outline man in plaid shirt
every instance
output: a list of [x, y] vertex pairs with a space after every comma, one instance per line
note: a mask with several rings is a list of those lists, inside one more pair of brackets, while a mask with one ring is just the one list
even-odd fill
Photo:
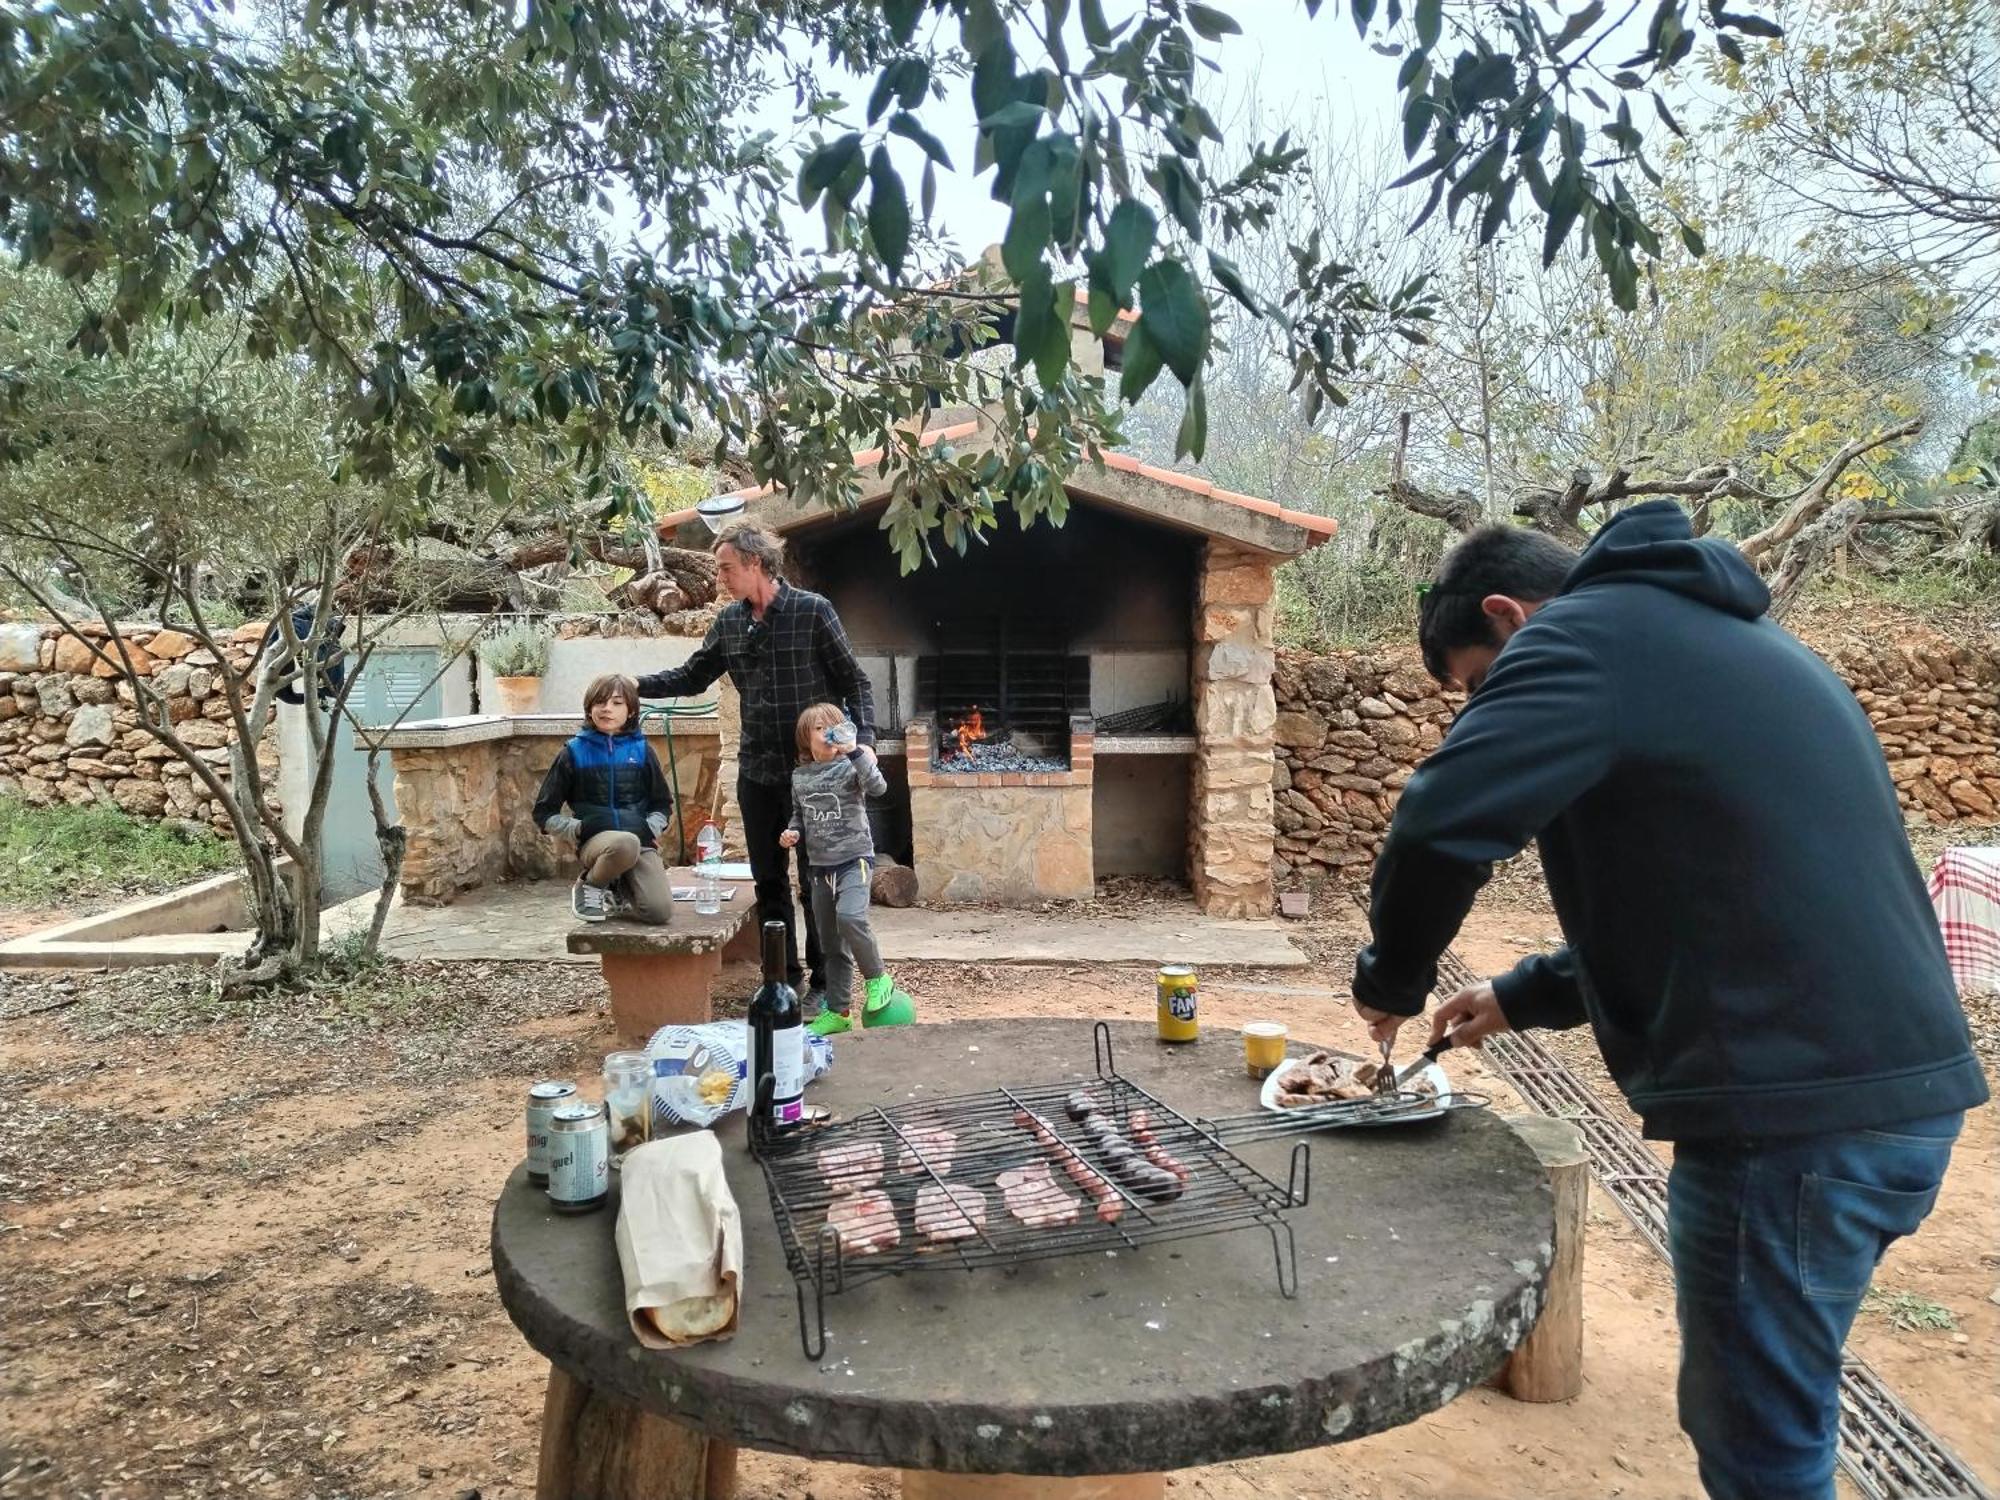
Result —
[[[824, 701], [843, 705], [856, 727], [860, 744], [875, 743], [872, 691], [830, 602], [820, 595], [793, 587], [781, 577], [782, 543], [774, 534], [746, 521], [726, 530], [715, 542], [719, 586], [730, 598], [694, 654], [680, 667], [637, 679], [641, 698], [673, 698], [700, 692], [727, 672], [742, 699], [737, 794], [761, 922], [777, 920], [786, 924], [788, 981], [803, 991], [787, 851], [778, 843], [791, 818], [791, 772], [796, 763], [795, 726], [805, 708]], [[808, 901], [804, 904], [805, 958], [815, 992], [823, 986], [821, 945]], [[810, 880], [803, 845], [797, 855], [801, 886]]]

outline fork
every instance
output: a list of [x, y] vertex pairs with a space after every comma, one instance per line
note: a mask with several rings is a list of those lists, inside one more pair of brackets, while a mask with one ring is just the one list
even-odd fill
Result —
[[1394, 1094], [1397, 1087], [1397, 1080], [1391, 1061], [1394, 1040], [1393, 1035], [1381, 1042], [1381, 1062], [1373, 1084], [1374, 1092], [1378, 1095]]

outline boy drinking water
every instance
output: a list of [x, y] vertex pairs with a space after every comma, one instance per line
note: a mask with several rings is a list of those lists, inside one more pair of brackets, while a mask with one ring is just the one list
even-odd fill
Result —
[[805, 709], [795, 727], [800, 764], [792, 772], [792, 818], [778, 840], [786, 850], [805, 842], [814, 919], [824, 947], [826, 987], [823, 1007], [808, 1028], [823, 1037], [851, 1029], [850, 1008], [853, 971], [858, 965], [864, 980], [863, 1027], [903, 1025], [915, 1020], [909, 996], [896, 989], [883, 963], [869, 923], [869, 896], [874, 849], [864, 799], [887, 792], [887, 785], [870, 747], [856, 745], [855, 729], [838, 705], [820, 702]]

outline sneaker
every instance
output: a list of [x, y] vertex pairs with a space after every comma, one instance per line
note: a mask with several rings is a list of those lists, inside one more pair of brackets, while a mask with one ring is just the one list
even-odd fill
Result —
[[608, 914], [608, 893], [603, 889], [580, 879], [573, 885], [572, 900], [572, 911], [579, 921], [598, 923], [605, 921]]
[[895, 989], [880, 1008], [872, 1011], [864, 1010], [862, 1021], [864, 1028], [903, 1026], [913, 1024], [916, 1019], [913, 1000], [904, 992]]
[[823, 1007], [807, 1026], [807, 1030], [820, 1037], [825, 1037], [845, 1033], [852, 1029], [852, 1021], [846, 1013]]
[[889, 1003], [895, 991], [895, 984], [892, 976], [886, 972], [865, 982], [864, 1012], [869, 1013], [878, 1012]]

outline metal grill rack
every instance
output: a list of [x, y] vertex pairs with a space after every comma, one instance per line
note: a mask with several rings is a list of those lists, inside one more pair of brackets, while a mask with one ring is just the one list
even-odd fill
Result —
[[[753, 1123], [750, 1143], [762, 1166], [788, 1267], [796, 1283], [802, 1347], [811, 1360], [825, 1353], [825, 1298], [885, 1276], [925, 1270], [977, 1270], [1262, 1227], [1270, 1235], [1278, 1290], [1286, 1298], [1297, 1294], [1296, 1247], [1284, 1212], [1307, 1202], [1310, 1149], [1301, 1141], [1292, 1152], [1287, 1181], [1282, 1187], [1237, 1157], [1220, 1141], [1115, 1069], [1109, 1028], [1100, 1021], [1094, 1031], [1096, 1081], [1001, 1089], [880, 1109], [828, 1125], [779, 1132]], [[1148, 1127], [1154, 1142], [1189, 1170], [1179, 1195], [1167, 1202], [1149, 1199], [1120, 1180], [1088, 1130], [1069, 1117], [1067, 1104], [1081, 1093], [1127, 1138], [1135, 1142], [1135, 1115]], [[1010, 1213], [996, 1179], [1003, 1171], [1045, 1163], [1077, 1211], [1071, 1224], [1033, 1227]], [[916, 1213], [919, 1192], [949, 1188], [977, 1190], [985, 1199], [984, 1222], [964, 1238], [937, 1242], [919, 1232]], [[829, 1213], [853, 1213], [860, 1192], [880, 1193], [888, 1205], [873, 1204], [865, 1223], [873, 1231], [893, 1219], [896, 1240], [866, 1254], [847, 1249]], [[1062, 1157], [1100, 1176], [1113, 1192], [1114, 1218], [1073, 1181]], [[1060, 1144], [1055, 1152], [1044, 1147], [1023, 1119], [1037, 1120]]]

